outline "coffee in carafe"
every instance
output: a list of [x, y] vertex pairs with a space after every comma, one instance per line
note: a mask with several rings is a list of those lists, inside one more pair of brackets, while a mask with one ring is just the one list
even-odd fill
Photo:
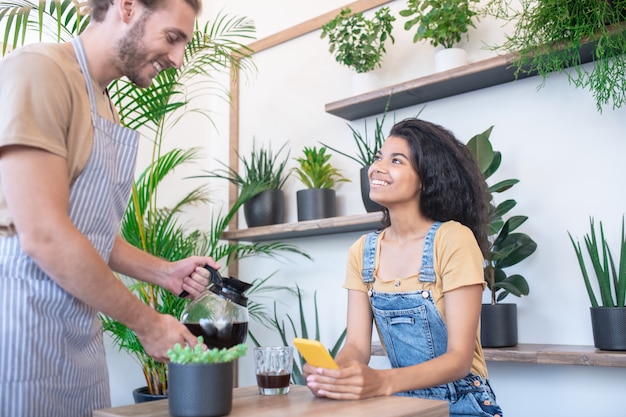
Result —
[[234, 278], [223, 278], [215, 269], [205, 266], [211, 273], [211, 283], [207, 289], [187, 306], [181, 316], [181, 320], [195, 336], [203, 336], [204, 342], [208, 348], [228, 348], [244, 342], [247, 338], [249, 317], [247, 306], [248, 299], [243, 293], [253, 285]]

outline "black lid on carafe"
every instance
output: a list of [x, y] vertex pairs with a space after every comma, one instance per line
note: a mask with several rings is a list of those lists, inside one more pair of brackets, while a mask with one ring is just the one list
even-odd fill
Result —
[[244, 294], [245, 291], [252, 287], [253, 285], [232, 277], [222, 277], [218, 271], [205, 264], [205, 268], [212, 274], [210, 279], [212, 284], [208, 289], [215, 294], [225, 298], [241, 306], [247, 307], [248, 299]]

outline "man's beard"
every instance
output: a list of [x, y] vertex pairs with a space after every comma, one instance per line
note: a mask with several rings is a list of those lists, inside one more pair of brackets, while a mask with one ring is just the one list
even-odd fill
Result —
[[145, 48], [143, 41], [145, 31], [146, 23], [150, 13], [146, 12], [135, 24], [129, 31], [126, 37], [125, 37], [118, 42], [117, 57], [123, 74], [132, 82], [138, 86], [144, 88], [149, 87], [152, 82], [151, 78], [142, 75], [142, 70], [148, 60], [148, 55], [144, 52]]

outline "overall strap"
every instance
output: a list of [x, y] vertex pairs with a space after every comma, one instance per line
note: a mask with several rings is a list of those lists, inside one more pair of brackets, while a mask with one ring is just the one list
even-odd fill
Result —
[[434, 259], [434, 240], [437, 231], [441, 225], [441, 222], [434, 222], [427, 234], [424, 240], [424, 244], [422, 258], [422, 262], [419, 273], [419, 282], [435, 282]]
[[374, 281], [374, 277], [373, 273], [375, 264], [376, 250], [377, 242], [380, 231], [376, 231], [370, 233], [366, 235], [364, 246], [363, 255], [363, 264], [362, 277], [364, 283], [371, 283]]

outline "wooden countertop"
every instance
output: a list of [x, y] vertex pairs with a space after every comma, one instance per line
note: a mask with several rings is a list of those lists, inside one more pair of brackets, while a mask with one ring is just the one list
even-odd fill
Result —
[[[288, 395], [270, 396], [259, 395], [257, 386], [234, 388], [233, 407], [229, 417], [245, 416], [264, 417], [291, 417], [301, 415], [309, 417], [353, 417], [374, 416], [397, 417], [449, 417], [448, 402], [395, 396], [373, 398], [354, 401], [338, 401], [314, 397], [307, 387], [293, 384]], [[170, 417], [167, 399], [94, 411], [93, 417]]]

